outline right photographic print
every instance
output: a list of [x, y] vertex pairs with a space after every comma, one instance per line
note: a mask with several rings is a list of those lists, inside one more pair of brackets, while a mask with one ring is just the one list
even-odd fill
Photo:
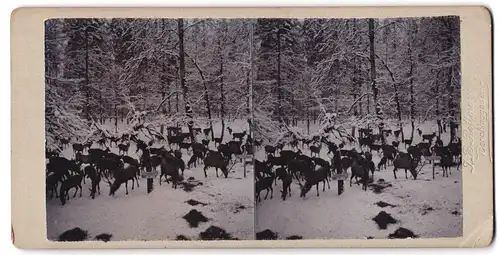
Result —
[[463, 204], [461, 154], [461, 105], [460, 16], [440, 16], [435, 17], [334, 19], [257, 19], [254, 24], [253, 87], [253, 120], [255, 171], [255, 209], [256, 239], [373, 239], [461, 237], [463, 229]]

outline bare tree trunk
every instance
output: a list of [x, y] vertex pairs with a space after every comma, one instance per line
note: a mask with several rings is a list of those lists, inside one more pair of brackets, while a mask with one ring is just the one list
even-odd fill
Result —
[[[221, 104], [220, 108], [221, 126], [221, 133], [220, 137], [222, 141], [223, 140], [225, 128], [224, 111], [225, 111], [224, 106], [224, 89], [223, 70], [223, 60], [222, 51], [219, 53], [221, 54], [220, 59], [220, 88]], [[211, 128], [212, 129], [211, 134], [212, 132], [212, 141], [214, 138], [213, 129]]]
[[115, 132], [117, 132], [118, 120], [117, 104], [115, 103], [114, 109], [115, 115]]
[[86, 91], [86, 104], [85, 109], [87, 120], [90, 120], [90, 90], [89, 71], [89, 52], [88, 33], [88, 27], [86, 27], [85, 32], [85, 71]]
[[[383, 134], [383, 119], [382, 115], [381, 108], [378, 98], [378, 87], [376, 83], [376, 77], [375, 54], [374, 31], [374, 20], [369, 18], [369, 29], [370, 51], [370, 69], [371, 87], [373, 95], [374, 102], [375, 108], [375, 112], [378, 121], [379, 133]], [[381, 139], [383, 144], [385, 143], [384, 135], [381, 135]]]
[[[175, 105], [176, 113], [180, 112], [179, 111], [179, 93], [176, 93], [176, 97], [175, 98], [176, 102]], [[176, 82], [176, 88], [177, 92], [179, 90], [180, 76], [180, 71], [178, 68], [177, 72], [179, 76], [178, 80]]]
[[457, 125], [454, 119], [455, 118], [455, 114], [453, 98], [453, 85], [452, 87], [453, 79], [453, 71], [452, 67], [449, 67], [449, 72], [447, 84], [448, 96], [448, 110], [449, 116], [450, 138], [450, 142], [448, 143], [452, 143], [455, 140], [456, 136]]
[[[413, 143], [415, 125], [414, 120], [415, 122], [415, 110], [414, 89], [414, 84], [413, 80], [414, 65], [413, 61], [412, 54], [411, 40], [408, 40], [408, 53], [410, 60], [410, 68], [408, 76], [409, 76], [410, 88], [410, 110], [411, 128], [412, 126], [411, 135], [411, 142]], [[410, 36], [414, 31], [412, 27], [410, 31], [411, 32]], [[409, 24], [413, 26], [412, 22]]]
[[[443, 132], [442, 127], [442, 122], [440, 114], [439, 103], [439, 82], [435, 82], [435, 87], [436, 103], [435, 108], [436, 108], [435, 112], [437, 121], [438, 129], [438, 138], [441, 139], [441, 133]], [[436, 78], [436, 81], [439, 81], [440, 77], [439, 72]]]
[[180, 66], [179, 65], [180, 84], [183, 92], [183, 96], [185, 103], [185, 110], [188, 120], [188, 128], [191, 138], [191, 142], [195, 142], [193, 131], [193, 124], [194, 124], [193, 120], [192, 109], [189, 100], [188, 95], [188, 91], [187, 87], [185, 83], [185, 65], [184, 42], [184, 32], [183, 19], [178, 19], [178, 23], [179, 45], [179, 58]]
[[278, 118], [281, 123], [282, 119], [282, 111], [281, 106], [282, 100], [281, 81], [281, 26], [278, 27], [277, 36], [278, 50], [277, 69], [277, 89], [278, 97], [277, 108]]

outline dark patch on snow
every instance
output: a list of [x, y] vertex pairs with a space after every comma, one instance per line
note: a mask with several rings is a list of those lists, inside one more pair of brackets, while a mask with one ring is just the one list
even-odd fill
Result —
[[451, 214], [456, 215], [460, 215], [460, 213], [456, 210], [452, 212], [451, 213]]
[[375, 194], [379, 194], [383, 192], [384, 189], [388, 187], [389, 186], [377, 184], [375, 184], [372, 183], [368, 185]]
[[285, 239], [290, 240], [300, 240], [304, 238], [301, 236], [295, 235], [293, 235], [288, 237]]
[[269, 229], [266, 229], [266, 230], [256, 233], [256, 239], [259, 240], [277, 240], [278, 236], [277, 233], [274, 232]]
[[200, 233], [199, 236], [201, 240], [234, 240], [234, 238], [232, 238], [230, 234], [229, 234], [223, 229], [219, 227], [215, 226], [211, 226], [203, 232]]
[[432, 181], [429, 179], [425, 179], [425, 181]]
[[73, 242], [78, 241], [82, 241], [86, 240], [88, 236], [88, 232], [83, 230], [78, 227], [77, 227], [70, 230], [68, 230], [62, 233], [59, 237], [58, 241]]
[[381, 211], [377, 216], [372, 219], [373, 220], [376, 222], [380, 230], [381, 229], [387, 229], [387, 227], [389, 224], [393, 224], [397, 223], [397, 220], [395, 219], [389, 214], [384, 211]]
[[183, 187], [183, 190], [187, 192], [189, 192], [193, 191], [193, 188], [197, 186], [193, 184], [188, 182], [179, 182], [179, 185], [180, 183]]
[[380, 179], [376, 182], [378, 183], [372, 183], [368, 184], [368, 187], [370, 187], [372, 191], [376, 194], [378, 194], [382, 193], [384, 189], [388, 187], [392, 187], [392, 184], [385, 182], [385, 180], [384, 179]]
[[367, 239], [374, 239], [374, 237], [370, 236], [368, 236]]
[[396, 206], [382, 201], [378, 201], [380, 202], [375, 203], [377, 206], [378, 204], [378, 206], [383, 208], [388, 206], [393, 207], [394, 207]]
[[98, 235], [94, 238], [97, 240], [106, 242], [110, 241], [112, 236], [111, 234], [103, 233]]
[[184, 202], [187, 203], [192, 206], [195, 206], [201, 204], [203, 206], [207, 205], [207, 203], [200, 202], [196, 200], [191, 199], [187, 201]]
[[[193, 177], [188, 177], [187, 181], [188, 179], [188, 181], [195, 180], [195, 178]], [[181, 234], [181, 236], [182, 236], [182, 235]]]
[[392, 239], [399, 239], [414, 238], [418, 237], [418, 236], [414, 234], [411, 230], [404, 228], [400, 227], [393, 233], [389, 235], [389, 238]]
[[233, 213], [237, 213], [244, 209], [246, 209], [246, 207], [244, 205], [237, 203], [236, 202], [235, 207], [233, 211]]
[[458, 181], [454, 181], [454, 183], [458, 183]]
[[177, 235], [176, 239], [174, 240], [180, 241], [184, 241], [191, 240], [191, 239], [183, 235]]
[[432, 211], [435, 209], [433, 208], [428, 205], [424, 205], [424, 207], [423, 207], [421, 215], [425, 215], [431, 211]]
[[194, 209], [184, 216], [183, 217], [189, 224], [191, 228], [198, 227], [199, 223], [202, 222], [206, 222], [209, 220], [203, 214], [198, 211]]
[[201, 182], [187, 181], [183, 181], [178, 183], [179, 184], [183, 186], [183, 190], [187, 192], [191, 192], [196, 186], [203, 185], [203, 183]]

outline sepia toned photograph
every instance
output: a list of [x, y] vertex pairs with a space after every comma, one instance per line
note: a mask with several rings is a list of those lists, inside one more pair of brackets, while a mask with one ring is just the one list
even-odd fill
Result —
[[18, 248], [181, 248], [485, 247], [492, 242], [494, 222], [493, 213], [492, 145], [491, 16], [485, 7], [247, 8], [20, 8], [11, 14], [12, 115], [11, 242]]
[[255, 58], [255, 81], [253, 86], [255, 137], [256, 238], [260, 240], [293, 239], [388, 239], [461, 237], [463, 228], [462, 208], [461, 121], [460, 20], [457, 15], [439, 17], [367, 19], [263, 19], [256, 22], [256, 35], [259, 46]]
[[244, 20], [204, 19], [50, 19], [45, 21], [45, 113], [47, 238], [52, 241], [105, 241], [204, 240], [225, 240], [254, 239], [254, 217], [250, 80], [250, 24]]

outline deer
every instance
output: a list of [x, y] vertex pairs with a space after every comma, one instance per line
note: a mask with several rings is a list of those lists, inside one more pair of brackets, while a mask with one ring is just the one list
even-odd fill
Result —
[[305, 179], [306, 180], [304, 185], [302, 185], [299, 181], [299, 185], [301, 189], [300, 197], [304, 199], [306, 194], [312, 187], [312, 186], [316, 185], [317, 195], [318, 197], [319, 195], [319, 183], [323, 181], [323, 193], [325, 190], [325, 181], [328, 185], [329, 190], [330, 188], [328, 177], [328, 175], [329, 169], [324, 167], [320, 167], [319, 169], [311, 172], [306, 172], [304, 173]]
[[119, 151], [120, 155], [122, 151], [123, 153], [128, 155], [128, 151], [130, 146], [130, 142], [129, 142], [125, 144], [120, 144], [118, 145]]
[[216, 170], [216, 176], [219, 177], [218, 173], [218, 169], [221, 169], [222, 173], [223, 173], [225, 178], [227, 178], [229, 170], [227, 168], [229, 162], [229, 158], [224, 158], [224, 156], [219, 152], [211, 151], [210, 150], [204, 160], [204, 174], [206, 179], [207, 175], [207, 174], [206, 170], [210, 167], [214, 167]]
[[247, 134], [246, 131], [246, 130], [240, 133], [236, 133], [236, 132], [231, 135], [233, 135], [233, 139], [237, 139], [242, 140], [245, 135]]
[[312, 158], [314, 153], [315, 154], [317, 155], [315, 156], [319, 156], [319, 154], [321, 150], [322, 145], [321, 144], [318, 146], [313, 145], [308, 148], [310, 148], [311, 156]]
[[416, 179], [418, 174], [416, 170], [416, 168], [418, 165], [418, 160], [413, 158], [410, 154], [406, 153], [402, 153], [400, 152], [396, 158], [395, 158], [393, 163], [394, 167], [394, 171], [393, 169], [395, 179], [397, 179], [396, 173], [397, 169], [404, 169], [405, 171], [405, 176], [408, 180], [407, 171], [410, 171], [414, 179]]
[[163, 176], [165, 176], [166, 182], [169, 183], [169, 181], [166, 176], [171, 176], [172, 186], [172, 188], [176, 189], [178, 183], [181, 179], [180, 175], [179, 174], [179, 166], [173, 163], [168, 161], [168, 160], [164, 158], [162, 159], [161, 168], [161, 172], [159, 180], [159, 184], [161, 185], [161, 180]]
[[115, 169], [114, 174], [115, 179], [113, 183], [112, 184], [108, 178], [107, 181], [110, 187], [110, 191], [109, 194], [110, 196], [114, 196], [116, 191], [118, 190], [121, 185], [121, 184], [125, 183], [126, 191], [126, 195], [128, 195], [128, 181], [131, 180], [132, 182], [132, 191], [134, 188], [134, 180], [136, 181], [137, 185], [138, 188], [139, 186], [139, 181], [138, 183], [137, 172], [140, 170], [135, 166], [130, 165], [124, 169]]
[[76, 197], [78, 190], [80, 190], [80, 197], [82, 197], [82, 188], [81, 184], [82, 180], [82, 175], [80, 174], [76, 174], [71, 176], [67, 179], [63, 181], [60, 187], [59, 197], [62, 204], [63, 205], [65, 205], [67, 200], [69, 199], [69, 190], [73, 188], [75, 188], [75, 192], [72, 198]]
[[271, 191], [271, 195], [270, 199], [272, 199], [273, 195], [273, 189], [272, 184], [275, 178], [274, 175], [273, 176], [265, 177], [264, 177], [260, 179], [255, 182], [255, 186], [256, 198], [257, 202], [261, 201], [260, 194], [260, 192], [263, 190], [267, 190], [266, 195], [264, 199], [267, 199], [269, 192], [270, 191]]

